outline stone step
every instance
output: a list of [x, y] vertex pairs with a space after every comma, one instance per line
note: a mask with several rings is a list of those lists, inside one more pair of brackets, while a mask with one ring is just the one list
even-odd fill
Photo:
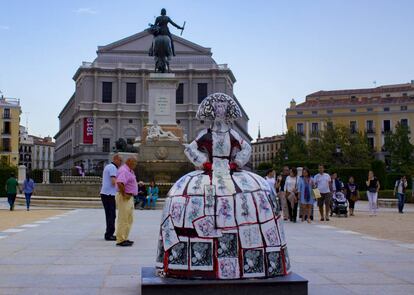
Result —
[[380, 198], [382, 199], [378, 199], [377, 203], [379, 208], [397, 208], [398, 206], [398, 200], [396, 199], [384, 199]]

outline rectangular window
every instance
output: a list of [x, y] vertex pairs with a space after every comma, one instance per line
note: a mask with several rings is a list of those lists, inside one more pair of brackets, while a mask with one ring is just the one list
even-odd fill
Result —
[[102, 85], [102, 102], [105, 103], [111, 103], [112, 101], [112, 82], [103, 82]]
[[370, 134], [375, 133], [374, 128], [374, 124], [372, 120], [367, 120], [366, 123], [366, 132]]
[[183, 104], [184, 102], [184, 85], [183, 83], [179, 83], [178, 87], [176, 91], [176, 104]]
[[317, 115], [318, 113], [318, 111], [312, 111], [313, 116], [314, 115]]
[[401, 96], [407, 96], [407, 93], [405, 92], [401, 94], [403, 95]]
[[10, 142], [10, 138], [3, 138], [2, 145], [3, 143], [3, 151], [6, 152], [11, 152]]
[[368, 139], [368, 146], [372, 149], [374, 149], [374, 137], [370, 137], [366, 138]]
[[10, 135], [11, 133], [11, 126], [10, 122], [6, 121], [7, 122], [4, 122], [3, 134], [5, 134]]
[[297, 130], [296, 130], [299, 135], [304, 135], [304, 124], [302, 123], [297, 123]]
[[317, 136], [319, 133], [319, 123], [312, 123], [311, 126], [311, 133], [313, 136]]
[[207, 83], [198, 83], [198, 103], [200, 104], [204, 99], [205, 98], [207, 97]]
[[10, 109], [6, 108], [4, 110], [3, 118], [6, 119], [10, 119]]
[[407, 127], [408, 127], [408, 119], [401, 119], [400, 124], [402, 125], [400, 126]]
[[350, 130], [352, 134], [356, 133], [357, 131], [357, 122], [355, 121], [350, 121]]
[[136, 83], [126, 83], [126, 103], [136, 103]]
[[103, 138], [103, 146], [102, 151], [105, 152], [110, 152], [110, 138]]
[[303, 115], [303, 112], [301, 111], [297, 111], [297, 115]]
[[386, 133], [391, 131], [391, 124], [390, 120], [384, 120], [383, 123], [383, 132]]
[[367, 112], [372, 112], [373, 110], [373, 108], [367, 108]]
[[356, 112], [356, 109], [350, 109], [350, 112]]
[[327, 129], [332, 129], [333, 127], [333, 122], [329, 121], [328, 123], [327, 121]]
[[406, 106], [401, 106], [400, 109], [402, 111], [407, 111], [408, 107]]
[[385, 111], [383, 112], [389, 112], [390, 110], [390, 108], [389, 107], [385, 107], [383, 110]]
[[329, 114], [332, 114], [333, 112], [333, 110], [327, 110], [328, 115]]

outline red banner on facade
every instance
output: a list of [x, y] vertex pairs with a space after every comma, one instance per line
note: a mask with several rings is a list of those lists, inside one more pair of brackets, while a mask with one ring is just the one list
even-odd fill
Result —
[[94, 122], [93, 118], [84, 118], [83, 135], [83, 143], [86, 144], [93, 144], [94, 123]]

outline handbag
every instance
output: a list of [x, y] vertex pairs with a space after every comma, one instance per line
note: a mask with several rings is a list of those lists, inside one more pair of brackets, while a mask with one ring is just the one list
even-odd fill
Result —
[[318, 188], [314, 188], [313, 190], [312, 188], [313, 194], [315, 199], [318, 199], [322, 197], [320, 192]]

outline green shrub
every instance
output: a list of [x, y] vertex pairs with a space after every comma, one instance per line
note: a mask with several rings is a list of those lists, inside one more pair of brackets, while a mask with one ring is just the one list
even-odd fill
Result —
[[0, 197], [6, 197], [5, 185], [8, 178], [10, 177], [11, 173], [14, 173], [17, 178], [17, 169], [16, 167], [12, 167], [7, 165], [1, 164], [0, 167]]
[[50, 183], [62, 183], [62, 178], [61, 180], [62, 172], [58, 170], [53, 169], [49, 171], [49, 179]]
[[40, 169], [36, 169], [32, 170], [30, 174], [31, 174], [31, 176], [35, 183], [42, 183], [43, 181], [43, 171]]
[[387, 174], [386, 169], [386, 163], [380, 160], [375, 160], [371, 162], [371, 169], [376, 177], [380, 182], [381, 185], [385, 185], [386, 183]]
[[[394, 198], [393, 194], [393, 190], [381, 190], [381, 188], [378, 194], [378, 198], [393, 199], [397, 199], [396, 195]], [[414, 199], [412, 196], [412, 192], [411, 190], [407, 190], [405, 196], [406, 203], [414, 203]], [[367, 198], [367, 195], [365, 190], [361, 190], [360, 193], [360, 199], [365, 201], [369, 200]]]

